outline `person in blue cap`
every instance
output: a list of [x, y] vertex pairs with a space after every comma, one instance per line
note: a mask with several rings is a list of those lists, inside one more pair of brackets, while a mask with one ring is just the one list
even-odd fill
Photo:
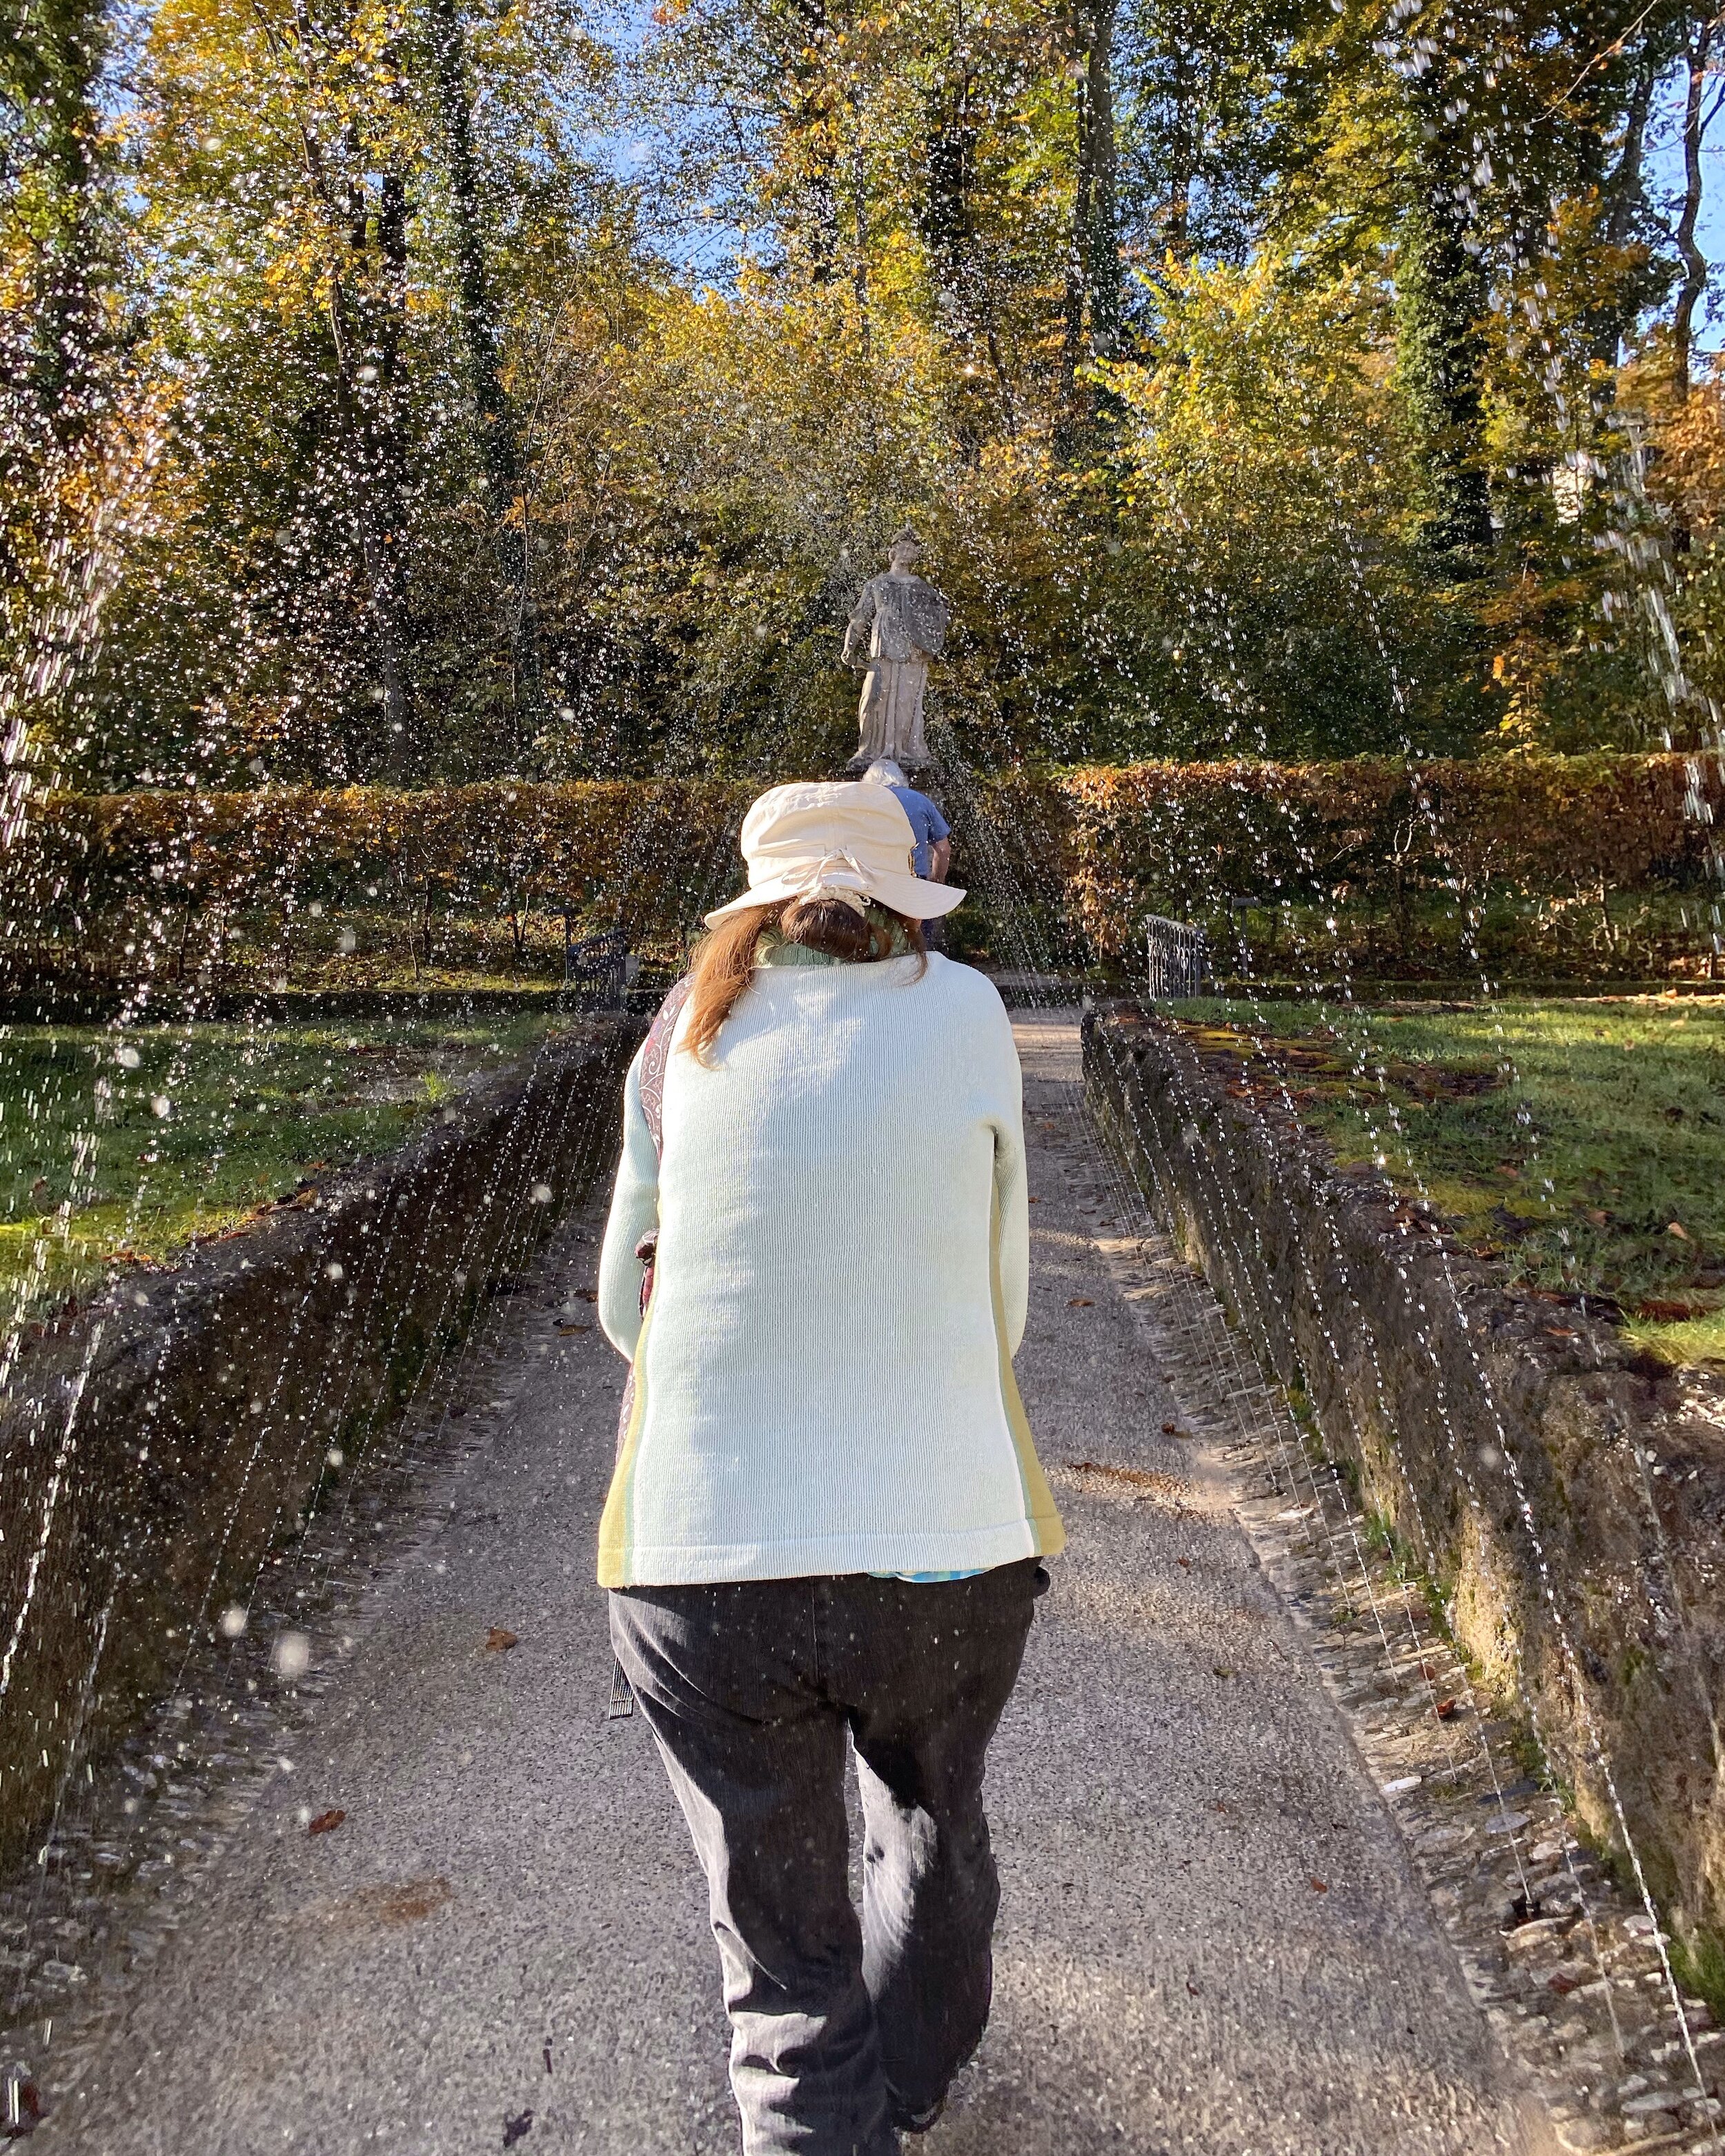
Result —
[[[861, 783], [886, 787], [896, 795], [910, 821], [916, 843], [912, 863], [916, 876], [937, 882], [945, 882], [951, 863], [951, 828], [937, 805], [925, 794], [911, 787], [901, 766], [889, 758], [877, 758], [861, 773]], [[929, 948], [938, 947], [939, 932], [937, 925], [928, 937]]]

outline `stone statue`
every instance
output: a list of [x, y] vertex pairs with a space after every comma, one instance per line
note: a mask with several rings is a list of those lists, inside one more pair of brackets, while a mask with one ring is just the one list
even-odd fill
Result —
[[860, 746], [848, 768], [856, 771], [884, 757], [909, 769], [931, 762], [924, 739], [923, 707], [930, 660], [942, 653], [951, 614], [944, 598], [911, 567], [922, 552], [915, 534], [906, 526], [889, 544], [887, 571], [865, 583], [847, 624], [842, 652], [845, 663], [865, 669], [860, 708]]

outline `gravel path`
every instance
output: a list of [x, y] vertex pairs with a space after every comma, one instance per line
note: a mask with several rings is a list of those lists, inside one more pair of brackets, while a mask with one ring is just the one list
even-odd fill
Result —
[[[253, 2156], [253, 2151], [596, 2152], [596, 2156], [707, 2156], [736, 2149], [713, 1948], [685, 1833], [639, 1720], [605, 1721], [610, 1667], [591, 1558], [622, 1373], [598, 1331], [558, 1330], [558, 1313], [594, 1274], [598, 1214], [578, 1219], [519, 1298], [491, 1434], [454, 1468], [436, 1517], [387, 1569], [331, 1672], [286, 1771], [264, 1779], [146, 1981], [133, 1981], [74, 2090], [59, 2086], [38, 2144], [124, 2156]], [[1054, 1017], [1024, 1024], [1036, 1256], [1023, 1389], [1071, 1535], [995, 1753], [992, 1804], [1004, 1883], [994, 2025], [947, 2122], [922, 2143], [934, 2156], [1073, 2156], [1104, 2148], [1166, 2156], [1475, 2156], [1523, 2146], [1481, 2025], [1387, 1816], [1216, 1486], [1162, 1426], [1178, 1414], [1139, 1337], [1130, 1295], [1090, 1240], [1110, 1221], [1109, 1182], [1076, 1111], [1076, 1026]], [[308, 1835], [305, 1807], [346, 1811], [338, 1830]]]

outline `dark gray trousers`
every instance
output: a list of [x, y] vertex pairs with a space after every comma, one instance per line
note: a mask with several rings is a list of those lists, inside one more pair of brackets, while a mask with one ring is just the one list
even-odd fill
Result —
[[[992, 1995], [991, 1937], [999, 1894], [981, 1798], [986, 1750], [1016, 1679], [1036, 1597], [1048, 1577], [1032, 1558], [958, 1582], [918, 1584], [849, 1576], [618, 1590], [611, 1595], [611, 1631], [617, 1656], [659, 1746], [705, 1871], [732, 2031], [732, 2077], [747, 2156], [895, 2156], [895, 2123], [931, 2107], [981, 2040]], [[845, 1779], [847, 1738], [856, 1753], [865, 1828], [861, 1921], [850, 1899]]]

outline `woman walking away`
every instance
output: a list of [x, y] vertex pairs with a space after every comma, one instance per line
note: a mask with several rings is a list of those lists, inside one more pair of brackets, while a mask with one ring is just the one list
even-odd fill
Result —
[[[618, 1461], [599, 1534], [616, 1656], [655, 1735], [706, 1876], [732, 2031], [732, 2076], [747, 2156], [892, 2156], [900, 2133], [930, 2127], [987, 2023], [998, 1887], [981, 1798], [986, 1749], [1017, 1677], [1034, 1601], [1064, 1535], [1032, 1445], [1011, 1368], [1026, 1313], [1028, 1234], [1020, 1075], [1007, 1014], [990, 983], [924, 949], [921, 923], [958, 905], [964, 892], [915, 876], [910, 823], [889, 788], [843, 783], [777, 787], [753, 804], [742, 830], [750, 890], [706, 917], [711, 932], [628, 1076], [624, 1146], [601, 1262], [600, 1317], [633, 1368]], [[855, 1752], [865, 1827], [861, 1922], [847, 1892], [846, 1742]]]

